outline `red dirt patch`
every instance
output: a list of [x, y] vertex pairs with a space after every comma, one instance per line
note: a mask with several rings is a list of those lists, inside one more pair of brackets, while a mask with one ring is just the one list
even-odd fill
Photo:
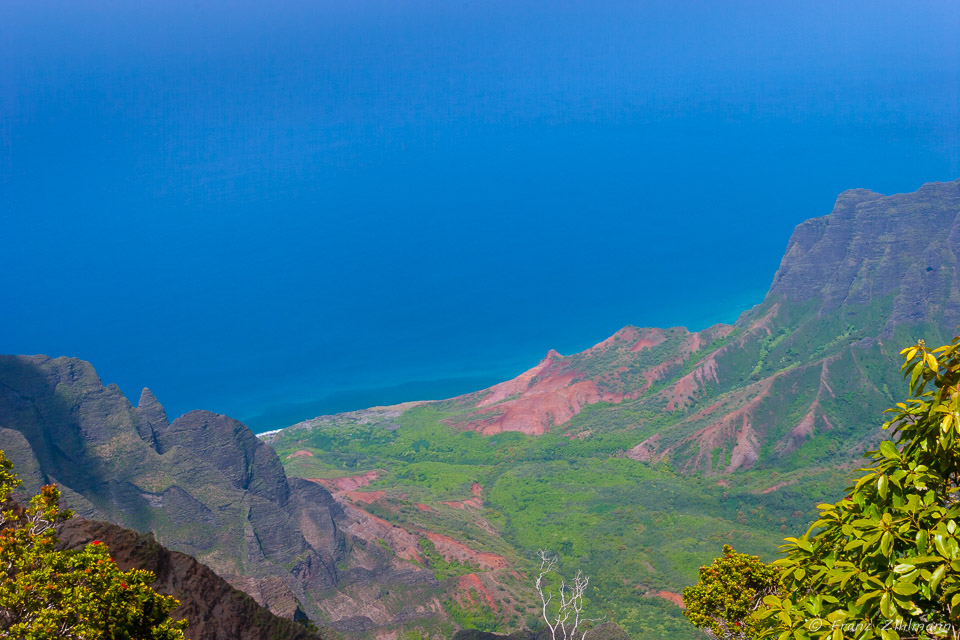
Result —
[[474, 405], [479, 408], [493, 405], [502, 401], [509, 397], [525, 392], [531, 385], [535, 378], [551, 368], [558, 359], [563, 358], [559, 353], [551, 349], [539, 364], [511, 380], [500, 383], [489, 388], [489, 393]]
[[337, 497], [338, 503], [343, 507], [346, 519], [342, 526], [343, 530], [350, 534], [368, 542], [374, 543], [378, 540], [383, 540], [396, 555], [401, 558], [418, 562], [422, 562], [422, 558], [419, 554], [419, 537], [387, 521], [375, 516], [352, 504]]
[[423, 535], [433, 543], [439, 553], [447, 560], [456, 560], [462, 563], [476, 565], [485, 570], [505, 568], [508, 564], [505, 558], [496, 554], [488, 552], [479, 552], [445, 535], [430, 531], [423, 531]]
[[785, 482], [778, 483], [759, 492], [762, 495], [771, 493], [783, 487], [792, 485], [796, 483], [796, 480], [783, 481]]
[[346, 477], [321, 479], [309, 478], [308, 480], [319, 483], [331, 491], [352, 491], [367, 486], [376, 480], [382, 472], [378, 470], [374, 470], [359, 475]]
[[385, 491], [379, 491], [364, 492], [356, 491], [343, 491], [342, 495], [354, 502], [369, 504], [381, 499], [385, 496]]
[[[424, 529], [416, 529], [408, 530], [369, 513], [353, 502], [370, 503], [383, 497], [384, 492], [340, 492], [333, 495], [348, 517], [343, 527], [346, 532], [369, 542], [384, 541], [399, 558], [423, 562], [419, 552], [421, 537], [431, 541], [439, 554], [449, 561], [455, 560], [465, 564], [476, 566], [483, 570], [503, 569], [509, 565], [507, 559], [495, 553], [477, 551], [448, 536]], [[429, 506], [417, 504], [418, 508], [423, 507], [432, 511]]]
[[471, 603], [475, 602], [470, 592], [475, 592], [486, 601], [493, 611], [499, 611], [496, 602], [489, 591], [476, 574], [467, 574], [459, 577], [458, 582], [458, 588], [466, 597], [470, 599]]
[[[576, 356], [564, 357], [552, 350], [534, 367], [513, 379], [496, 385], [485, 391], [461, 397], [474, 405], [476, 411], [461, 420], [450, 424], [488, 436], [510, 430], [532, 435], [541, 435], [553, 427], [563, 425], [589, 405], [599, 402], [621, 403], [625, 398], [638, 398], [655, 382], [667, 376], [701, 348], [704, 338], [699, 334], [683, 333], [678, 356], [635, 375], [626, 364], [632, 361], [631, 354], [665, 341], [668, 333], [660, 329], [641, 329], [629, 326]], [[707, 380], [716, 378], [715, 363], [706, 360], [700, 367], [679, 383], [676, 401], [669, 398], [671, 410], [683, 403]], [[587, 377], [585, 372], [574, 367], [589, 369], [592, 363], [609, 356], [614, 360], [600, 372]], [[638, 385], [639, 379], [625, 383], [634, 375], [642, 376], [644, 384]], [[710, 329], [708, 337], [719, 332], [715, 329]]]
[[718, 382], [717, 365], [714, 353], [700, 362], [694, 370], [681, 378], [671, 387], [665, 393], [669, 398], [667, 406], [668, 411], [683, 407], [689, 399], [693, 398], [697, 392], [709, 382]]
[[483, 509], [483, 501], [477, 498], [471, 498], [461, 501], [443, 501], [440, 503], [459, 510], [474, 509]]
[[472, 415], [465, 426], [484, 435], [491, 435], [505, 431], [517, 431], [531, 435], [542, 435], [553, 425], [563, 424], [581, 411], [583, 407], [604, 400], [618, 403], [623, 396], [601, 393], [594, 382], [589, 380], [572, 381], [580, 375], [575, 372], [566, 372], [540, 381], [521, 397], [490, 408], [483, 409]]
[[[696, 442], [699, 453], [690, 460], [687, 467], [712, 471], [712, 450], [734, 443], [730, 456], [730, 462], [721, 472], [728, 473], [740, 468], [750, 468], [759, 456], [759, 438], [752, 425], [753, 412], [767, 396], [774, 381], [781, 373], [746, 388], [752, 394], [741, 407], [715, 418], [712, 423], [671, 446], [658, 451], [656, 447], [658, 433], [626, 452], [628, 457], [644, 461], [662, 458], [675, 449], [687, 445], [692, 441]], [[712, 405], [687, 421], [714, 413]]]
[[482, 498], [482, 487], [477, 483], [473, 483], [471, 487], [471, 493], [473, 497], [460, 501], [442, 501], [441, 504], [460, 510], [470, 509], [473, 510], [483, 509], [484, 505]]
[[673, 603], [682, 609], [686, 609], [685, 608], [681, 594], [663, 590], [659, 590], [656, 594], [658, 596]]
[[645, 335], [639, 336], [634, 344], [629, 349], [630, 352], [638, 352], [644, 349], [660, 344], [665, 340], [665, 336], [662, 330], [658, 329], [649, 329]]
[[422, 503], [416, 503], [415, 505], [417, 509], [418, 509], [422, 512], [433, 512], [434, 510], [430, 507]]
[[298, 450], [285, 457], [289, 460], [291, 459], [303, 457], [314, 457], [313, 453], [307, 450]]
[[[569, 369], [569, 362], [552, 349], [539, 364], [514, 379], [494, 386], [474, 405], [480, 410], [469, 416], [460, 426], [476, 431], [484, 435], [491, 435], [505, 431], [517, 431], [531, 435], [543, 435], [551, 426], [565, 423], [582, 410], [584, 406], [601, 401], [620, 402], [623, 394], [601, 393], [593, 380], [583, 380], [583, 373]], [[627, 328], [587, 351], [606, 350], [628, 331], [638, 331], [633, 328]]]

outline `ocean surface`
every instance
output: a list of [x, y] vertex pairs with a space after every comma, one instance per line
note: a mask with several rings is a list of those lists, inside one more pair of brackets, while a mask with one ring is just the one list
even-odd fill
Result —
[[838, 192], [859, 186], [890, 194], [960, 176], [960, 6], [956, 2], [688, 2], [428, 0], [54, 2], [11, 0], [0, 4], [0, 352], [75, 356], [92, 361], [105, 382], [116, 382], [134, 402], [148, 385], [173, 417], [194, 407], [229, 413], [264, 431], [323, 413], [468, 392], [518, 374], [553, 348], [568, 354], [590, 346], [626, 324], [700, 328], [735, 317], [762, 299], [795, 224], [828, 213]]

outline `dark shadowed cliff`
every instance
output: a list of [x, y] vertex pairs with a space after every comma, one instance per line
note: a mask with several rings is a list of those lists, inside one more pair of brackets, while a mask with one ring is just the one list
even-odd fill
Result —
[[[144, 389], [139, 406], [133, 406], [114, 385], [103, 385], [90, 363], [68, 358], [1, 356], [0, 361], [0, 448], [5, 449], [24, 479], [26, 492], [46, 482], [60, 484], [66, 504], [86, 518], [107, 520], [141, 532], [152, 532], [164, 546], [193, 556], [277, 614], [289, 618], [305, 616], [347, 631], [388, 626], [396, 621], [435, 617], [437, 608], [423, 593], [433, 593], [436, 582], [430, 573], [396, 560], [379, 546], [345, 533], [338, 524], [345, 516], [326, 488], [300, 479], [288, 480], [275, 453], [238, 420], [204, 411], [194, 411], [170, 422], [153, 394]], [[382, 601], [382, 587], [398, 584], [409, 593], [409, 599]]]
[[190, 624], [185, 634], [188, 640], [329, 640], [337, 635], [329, 630], [310, 631], [300, 623], [276, 616], [256, 602], [252, 597], [233, 587], [210, 569], [188, 555], [169, 550], [156, 542], [154, 538], [110, 523], [74, 518], [60, 527], [60, 547], [78, 549], [96, 540], [106, 543], [112, 557], [123, 570], [135, 568], [148, 570], [155, 575], [154, 589], [163, 594], [176, 597], [181, 604], [170, 614], [176, 619], [186, 619]]

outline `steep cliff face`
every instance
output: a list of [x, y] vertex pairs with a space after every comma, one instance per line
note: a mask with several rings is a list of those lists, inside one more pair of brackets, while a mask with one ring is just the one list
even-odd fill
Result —
[[888, 332], [898, 325], [931, 321], [953, 327], [960, 323], [960, 290], [958, 286], [957, 253], [960, 248], [960, 182], [926, 184], [915, 193], [885, 196], [864, 190], [853, 190], [840, 195], [832, 214], [804, 222], [796, 228], [770, 290], [769, 297], [799, 304], [814, 301], [820, 315], [843, 308], [869, 305], [886, 297], [894, 298], [885, 306], [889, 311], [885, 328]]
[[[864, 189], [841, 193], [831, 215], [806, 221], [796, 228], [764, 303], [746, 312], [733, 326], [721, 325], [693, 334], [682, 328], [656, 329], [625, 328], [585, 352], [566, 357], [551, 351], [540, 364], [513, 380], [449, 402], [456, 414], [449, 424], [488, 435], [511, 430], [536, 435], [558, 428], [576, 434], [602, 429], [634, 430], [642, 435], [627, 455], [642, 460], [668, 460], [683, 469], [721, 474], [762, 464], [791, 464], [814, 453], [819, 436], [831, 433], [828, 450], [840, 455], [865, 448], [876, 435], [856, 425], [875, 425], [896, 384], [895, 370], [888, 365], [899, 347], [922, 336], [931, 341], [948, 339], [960, 322], [960, 271], [956, 257], [960, 246], [960, 181], [925, 185], [915, 193], [884, 196]], [[597, 404], [602, 408], [583, 418], [584, 408]]]
[[[406, 573], [397, 571], [388, 551], [344, 533], [338, 523], [346, 518], [341, 507], [324, 487], [301, 479], [288, 480], [275, 453], [238, 420], [197, 410], [170, 422], [153, 394], [144, 389], [139, 406], [133, 407], [114, 385], [104, 386], [90, 363], [68, 358], [1, 356], [0, 361], [0, 449], [4, 449], [27, 481], [24, 490], [35, 490], [41, 483], [54, 482], [62, 487], [66, 504], [87, 518], [107, 520], [143, 532], [152, 532], [162, 544], [197, 558], [276, 613], [289, 618], [305, 615], [328, 624], [354, 626], [379, 595], [366, 587], [372, 582], [384, 585], [411, 582]], [[340, 572], [336, 567], [354, 564], [351, 555], [361, 555], [368, 573]], [[328, 605], [337, 590], [359, 593], [345, 604]], [[379, 618], [386, 623], [401, 612], [388, 608]], [[437, 613], [430, 610], [421, 612], [427, 618]]]

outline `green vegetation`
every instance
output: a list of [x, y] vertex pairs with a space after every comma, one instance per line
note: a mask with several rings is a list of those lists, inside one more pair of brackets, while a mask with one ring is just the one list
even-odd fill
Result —
[[446, 560], [436, 549], [434, 543], [428, 539], [422, 538], [419, 542], [421, 554], [426, 562], [427, 567], [433, 572], [434, 576], [438, 581], [442, 581], [449, 577], [453, 577], [478, 572], [480, 567], [462, 563], [456, 560], [450, 561]]
[[957, 500], [960, 469], [960, 336], [950, 344], [930, 351], [922, 340], [901, 352], [905, 361], [902, 370], [909, 379], [910, 399], [889, 410], [894, 415], [883, 427], [893, 430], [893, 440], [884, 440], [868, 457], [874, 462], [840, 502], [818, 504], [818, 517], [803, 536], [786, 538], [785, 557], [768, 566], [725, 547], [725, 556], [700, 570], [700, 582], [684, 592], [688, 618], [723, 638], [770, 638], [801, 640], [882, 639], [955, 637], [960, 624], [960, 506]]
[[[819, 505], [819, 517], [804, 536], [787, 539], [786, 558], [775, 563], [782, 568], [786, 594], [764, 597], [765, 609], [755, 617], [768, 624], [760, 637], [791, 636], [800, 640], [811, 638], [893, 638], [948, 635], [960, 626], [960, 506], [957, 502], [960, 454], [960, 337], [949, 345], [928, 351], [923, 341], [902, 351], [905, 361], [902, 369], [910, 381], [911, 398], [890, 410], [894, 417], [883, 426], [894, 430], [894, 440], [883, 441], [871, 457], [874, 463], [841, 502]], [[811, 618], [823, 621], [820, 628], [812, 630]]]
[[153, 574], [140, 570], [121, 571], [113, 561], [104, 545], [96, 540], [79, 551], [57, 551], [56, 524], [71, 517], [72, 512], [59, 508], [60, 492], [53, 484], [42, 487], [41, 492], [32, 498], [28, 508], [22, 509], [10, 500], [10, 494], [20, 483], [3, 451], [0, 451], [0, 501], [3, 505], [2, 522], [5, 526], [0, 533], [0, 626], [0, 636], [25, 640], [53, 640], [59, 638], [74, 638], [82, 640], [108, 640], [126, 638], [142, 640], [182, 640], [186, 621], [172, 621], [168, 614], [179, 604], [174, 598], [159, 595], [152, 590]]
[[443, 602], [444, 608], [455, 622], [461, 627], [467, 629], [477, 629], [481, 631], [496, 631], [499, 627], [496, 616], [491, 607], [475, 594], [475, 599], [464, 604], [453, 599], [448, 599]]
[[[420, 527], [449, 535], [475, 549], [502, 554], [523, 571], [540, 548], [556, 551], [565, 567], [580, 568], [591, 577], [591, 611], [620, 624], [636, 639], [694, 639], [699, 635], [673, 603], [656, 595], [660, 591], [677, 593], [696, 580], [697, 570], [724, 542], [769, 557], [787, 528], [813, 515], [812, 506], [819, 500], [835, 498], [845, 475], [836, 468], [779, 473], [766, 470], [729, 476], [722, 487], [715, 479], [677, 474], [665, 465], [654, 465], [623, 458], [622, 451], [636, 443], [637, 432], [598, 431], [583, 439], [566, 437], [558, 430], [536, 438], [509, 432], [487, 437], [451, 428], [445, 421], [456, 415], [458, 408], [445, 403], [418, 406], [391, 420], [390, 428], [375, 422], [360, 425], [349, 423], [285, 431], [272, 443], [282, 458], [304, 448], [314, 455], [288, 460], [287, 472], [295, 471], [292, 461], [309, 461], [342, 475], [347, 467], [354, 476], [376, 469], [385, 471], [369, 488], [387, 492], [386, 501], [363, 506], [373, 513], [401, 526]], [[447, 609], [460, 625], [507, 631], [536, 618], [534, 610], [527, 611], [513, 624], [489, 611], [496, 623], [485, 623], [487, 614], [452, 605]], [[473, 483], [481, 484], [484, 509], [478, 514], [500, 532], [498, 537], [476, 525], [476, 515], [443, 505], [442, 501], [469, 499]], [[426, 561], [439, 579], [470, 572], [468, 567], [447, 562], [425, 549]], [[423, 513], [411, 503], [426, 503], [435, 513]], [[767, 493], [760, 492], [782, 482], [786, 487]], [[362, 459], [363, 466], [344, 467]], [[809, 512], [797, 507], [809, 504]]]
[[779, 570], [760, 561], [759, 557], [735, 552], [728, 544], [723, 546], [723, 556], [717, 559], [709, 566], [702, 567], [699, 572], [699, 580], [697, 584], [683, 590], [683, 600], [686, 606], [684, 614], [697, 627], [708, 629], [718, 638], [725, 640], [746, 640], [757, 636], [760, 622], [752, 617], [758, 603], [762, 598], [778, 593]]

